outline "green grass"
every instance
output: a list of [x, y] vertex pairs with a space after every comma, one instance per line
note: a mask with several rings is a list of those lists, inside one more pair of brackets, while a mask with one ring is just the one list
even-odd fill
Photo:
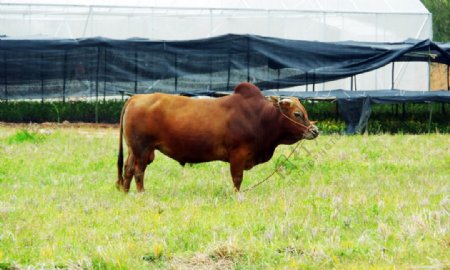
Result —
[[288, 162], [282, 160], [292, 151], [290, 146], [280, 147], [270, 162], [256, 167], [245, 174], [243, 188], [249, 187], [273, 172], [277, 164], [282, 166], [269, 181], [246, 193], [244, 201], [239, 202], [234, 194], [227, 163], [215, 162], [183, 167], [158, 152], [155, 162], [147, 169], [144, 194], [137, 194], [134, 186], [128, 195], [115, 190], [118, 132], [114, 129], [51, 129], [38, 126], [24, 130], [10, 127], [0, 127], [0, 269], [21, 268], [150, 269], [327, 269], [331, 268], [348, 269], [405, 269], [425, 267], [441, 269], [450, 267], [450, 136], [446, 134], [421, 135], [321, 136], [316, 141], [305, 141]]

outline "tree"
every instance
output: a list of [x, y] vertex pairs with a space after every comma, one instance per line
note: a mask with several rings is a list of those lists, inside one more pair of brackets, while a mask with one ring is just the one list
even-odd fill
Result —
[[433, 35], [433, 40], [443, 42], [450, 42], [450, 0], [421, 0], [427, 9], [432, 13]]

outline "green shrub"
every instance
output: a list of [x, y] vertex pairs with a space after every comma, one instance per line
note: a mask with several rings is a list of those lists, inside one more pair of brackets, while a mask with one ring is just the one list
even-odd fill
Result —
[[15, 133], [15, 134], [8, 137], [7, 142], [9, 144], [25, 143], [26, 142], [38, 143], [42, 142], [45, 138], [45, 136], [36, 132], [25, 130], [20, 130]]
[[101, 102], [97, 104], [94, 102], [76, 101], [64, 102], [48, 102], [12, 101], [0, 103], [0, 121], [16, 123], [26, 123], [31, 122], [35, 123], [52, 122], [60, 122], [64, 121], [75, 122], [96, 122], [96, 120], [101, 123], [118, 123], [123, 101], [113, 101]]

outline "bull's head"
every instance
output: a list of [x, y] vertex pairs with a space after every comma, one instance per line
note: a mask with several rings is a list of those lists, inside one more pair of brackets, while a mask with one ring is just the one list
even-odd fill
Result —
[[319, 131], [314, 121], [310, 121], [306, 110], [299, 100], [299, 99], [292, 97], [280, 99], [281, 98], [271, 96], [269, 99], [279, 110], [284, 117], [292, 123], [294, 127], [299, 132], [295, 132], [301, 137], [298, 139], [306, 139], [310, 140], [314, 139], [319, 135]]

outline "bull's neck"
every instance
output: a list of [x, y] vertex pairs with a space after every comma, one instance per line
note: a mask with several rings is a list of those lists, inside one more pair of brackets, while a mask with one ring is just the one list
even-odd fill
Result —
[[299, 141], [298, 127], [293, 126], [291, 122], [280, 112], [278, 108], [273, 107], [270, 113], [271, 117], [273, 123], [276, 123], [276, 128], [268, 132], [273, 133], [271, 136], [272, 138], [271, 143], [276, 147], [281, 144], [285, 144], [288, 145], [293, 144]]
[[262, 123], [263, 131], [259, 139], [256, 153], [257, 152], [261, 162], [267, 161], [272, 157], [275, 150], [278, 145], [283, 144], [288, 144], [293, 143], [288, 140], [287, 135], [283, 133], [284, 128], [284, 124], [285, 120], [276, 107], [271, 106], [263, 109], [263, 116], [264, 122]]

